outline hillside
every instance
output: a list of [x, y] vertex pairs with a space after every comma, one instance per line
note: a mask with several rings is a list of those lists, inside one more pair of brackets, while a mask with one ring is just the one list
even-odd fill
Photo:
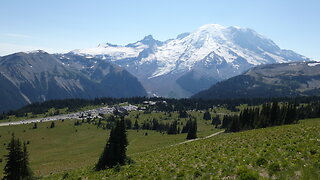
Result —
[[[123, 99], [108, 100], [111, 105], [100, 100], [96, 105], [84, 103], [79, 100], [73, 102], [82, 105], [77, 116], [65, 115], [66, 119], [61, 116], [57, 118], [53, 127], [51, 122], [45, 122], [53, 115], [61, 113], [65, 114], [68, 109], [63, 106], [50, 102], [40, 115], [32, 113], [39, 108], [30, 109], [22, 114], [32, 118], [41, 117], [43, 121], [39, 120], [36, 127], [34, 123], [28, 124], [26, 120], [19, 121], [20, 125], [10, 125], [3, 123], [0, 128], [0, 143], [5, 147], [13, 134], [22, 141], [27, 143], [31, 168], [35, 174], [35, 177], [53, 179], [125, 179], [129, 178], [140, 179], [150, 179], [156, 177], [160, 179], [168, 179], [177, 178], [190, 179], [198, 177], [202, 179], [220, 179], [228, 177], [234, 178], [242, 176], [271, 178], [290, 179], [287, 177], [296, 177], [296, 179], [316, 179], [319, 175], [319, 145], [318, 140], [320, 123], [319, 119], [292, 121], [299, 124], [279, 126], [254, 130], [242, 129], [247, 131], [236, 133], [225, 133], [214, 136], [218, 132], [223, 132], [223, 128], [234, 127], [228, 116], [234, 117], [248, 115], [248, 108], [255, 108], [262, 107], [261, 113], [253, 118], [263, 118], [266, 123], [270, 122], [272, 126], [281, 124], [277, 122], [290, 123], [282, 112], [286, 112], [286, 102], [296, 103], [295, 120], [319, 117], [319, 97], [311, 98], [302, 98], [298, 101], [291, 99], [277, 103], [277, 107], [259, 103], [252, 106], [244, 103], [236, 107], [239, 111], [230, 111], [227, 104], [213, 105], [210, 101], [186, 100], [177, 100], [163, 99], [159, 101], [146, 101], [142, 99], [138, 104], [130, 102], [137, 102], [137, 98]], [[119, 106], [123, 108], [136, 106], [146, 110], [130, 110], [125, 119], [127, 128], [129, 144], [127, 154], [135, 163], [100, 172], [93, 172], [93, 166], [97, 161], [110, 132], [112, 126], [119, 117], [113, 116], [113, 110], [104, 110]], [[187, 135], [186, 128], [190, 118], [197, 121], [197, 134], [198, 140], [185, 143]], [[4, 156], [9, 152], [4, 148], [0, 148], [0, 170], [7, 164]], [[246, 120], [255, 124], [252, 118]], [[78, 119], [82, 113], [85, 118]], [[273, 111], [264, 109], [269, 106]], [[16, 121], [14, 117], [10, 115], [12, 121]], [[0, 179], [4, 172], [0, 171]], [[275, 110], [278, 115], [274, 116]], [[149, 102], [159, 102], [154, 104]], [[212, 138], [200, 139], [204, 137]]]
[[81, 56], [69, 55], [59, 56], [49, 54], [43, 51], [36, 51], [25, 53], [17, 53], [1, 57], [0, 62], [0, 100], [0, 112], [19, 108], [27, 104], [34, 102], [40, 102], [53, 99], [80, 98], [90, 99], [98, 97], [121, 97], [144, 96], [146, 95], [144, 88], [136, 78], [124, 69], [108, 62], [98, 61], [95, 59], [87, 59]]
[[[4, 146], [10, 141], [12, 132], [22, 141], [28, 142], [28, 149], [30, 157], [30, 165], [36, 177], [47, 176], [52, 173], [54, 174], [68, 170], [81, 168], [93, 165], [96, 162], [110, 132], [110, 127], [108, 128], [105, 126], [113, 122], [109, 119], [110, 115], [107, 114], [100, 120], [96, 119], [80, 121], [78, 125], [75, 123], [80, 120], [70, 119], [55, 121], [55, 128], [48, 128], [52, 122], [42, 122], [37, 123], [37, 128], [33, 129], [34, 123], [14, 126], [0, 126], [0, 143], [4, 147], [0, 149], [0, 180], [3, 176], [3, 169], [6, 163], [6, 158], [3, 156], [8, 153]], [[149, 122], [155, 119], [160, 123], [170, 123], [175, 120], [179, 120], [179, 126], [180, 130], [189, 118], [179, 118], [177, 112], [168, 113], [162, 112], [157, 112], [147, 113], [136, 111], [132, 111], [126, 118], [130, 119], [133, 123], [137, 120], [141, 128], [138, 130], [132, 129], [128, 129], [128, 136], [129, 144], [127, 152], [129, 156], [162, 148], [185, 141], [187, 133], [170, 135], [165, 132], [155, 131], [142, 126], [145, 122]], [[210, 121], [202, 120], [203, 112], [195, 112], [189, 113], [198, 120], [198, 137], [204, 137], [222, 130], [213, 128]], [[224, 112], [227, 110], [221, 111], [217, 109], [218, 112]], [[101, 120], [101, 125], [97, 124]]]
[[320, 63], [314, 62], [299, 62], [295, 63], [287, 63], [279, 64], [263, 65], [253, 68], [243, 74], [218, 83], [208, 89], [194, 95], [193, 98], [210, 99], [221, 99], [244, 98], [256, 98], [279, 97], [309, 96], [315, 96], [320, 94]]
[[136, 163], [116, 169], [112, 169], [100, 172], [93, 172], [91, 167], [84, 169], [77, 170], [47, 177], [44, 179], [60, 179], [63, 177], [67, 179], [126, 179], [130, 178], [137, 179], [173, 179], [177, 178], [188, 179], [198, 178], [203, 179], [246, 178], [251, 177], [251, 179], [260, 177], [265, 178], [288, 179], [320, 179], [320, 169], [319, 165], [320, 153], [319, 135], [320, 119], [313, 119], [311, 120], [303, 120], [298, 124], [281, 126], [247, 131], [239, 133], [232, 133], [219, 135], [212, 138], [193, 142], [171, 147], [133, 155], [131, 156]]
[[139, 41], [124, 46], [105, 43], [92, 48], [78, 49], [71, 52], [88, 58], [93, 57], [106, 61], [111, 61], [121, 66], [137, 77], [142, 83], [150, 95], [154, 95], [179, 98], [188, 97], [200, 91], [208, 88], [217, 82], [240, 74], [252, 67], [263, 64], [280, 63], [298, 61], [308, 61], [308, 58], [289, 50], [282, 49], [275, 44], [272, 40], [267, 38], [251, 29], [233, 26], [228, 27], [215, 24], [206, 24], [191, 32], [183, 33], [172, 39], [167, 40], [163, 42], [156, 40], [150, 35]]

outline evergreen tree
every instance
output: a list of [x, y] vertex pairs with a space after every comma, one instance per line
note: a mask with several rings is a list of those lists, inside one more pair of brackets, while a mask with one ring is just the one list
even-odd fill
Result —
[[213, 118], [211, 124], [215, 126], [215, 128], [217, 128], [219, 124], [220, 126], [221, 122], [221, 121], [218, 116], [217, 116]]
[[167, 134], [178, 134], [178, 125], [177, 121], [172, 121], [174, 122], [170, 124], [167, 131]]
[[154, 117], [153, 119], [152, 126], [152, 130], [158, 130], [159, 128], [159, 123]]
[[132, 129], [132, 121], [129, 119], [125, 119], [126, 125], [127, 130], [128, 129]]
[[50, 127], [50, 128], [54, 128], [55, 126], [54, 120], [53, 122], [52, 120]]
[[203, 116], [203, 119], [206, 120], [211, 120], [211, 115], [209, 111], [206, 111]]
[[99, 119], [97, 125], [99, 128], [102, 124], [101, 119]]
[[100, 157], [95, 167], [97, 171], [106, 169], [107, 168], [111, 168], [118, 164], [120, 165], [124, 165], [126, 163], [127, 159], [126, 152], [128, 143], [124, 120], [123, 117], [120, 121], [116, 121], [116, 123], [115, 127], [111, 129], [109, 140], [108, 140], [103, 152]]
[[296, 122], [298, 118], [302, 119], [310, 116], [307, 115], [316, 116], [318, 110], [316, 105], [309, 104], [305, 106], [302, 106], [298, 108], [296, 104], [288, 103], [282, 103], [280, 106], [276, 101], [271, 104], [269, 103], [263, 104], [261, 108], [247, 108], [241, 111], [238, 115], [230, 116], [225, 116], [223, 122], [222, 127], [226, 126], [225, 124], [225, 120], [230, 120], [230, 124], [227, 128], [227, 131], [234, 132], [251, 129], [258, 128], [263, 128], [271, 126], [287, 124], [291, 124]]
[[279, 125], [278, 120], [279, 122], [279, 109], [278, 102], [274, 101], [272, 104], [271, 108], [270, 117], [270, 124], [269, 124], [270, 126]]
[[258, 117], [259, 123], [258, 128], [264, 128], [268, 126], [269, 126], [268, 121], [269, 121], [270, 111], [270, 106], [267, 104], [263, 104], [262, 107], [261, 112], [260, 110], [259, 119]]
[[37, 129], [37, 123], [34, 123], [33, 129]]
[[225, 115], [223, 118], [223, 119], [222, 123], [221, 128], [228, 128], [230, 125], [232, 120], [231, 116]]
[[6, 155], [7, 162], [4, 168], [4, 179], [7, 180], [16, 180], [27, 179], [31, 179], [32, 175], [31, 176], [31, 171], [28, 165], [29, 165], [28, 160], [28, 154], [27, 149], [25, 143], [22, 150], [20, 139], [15, 139], [14, 135], [13, 134], [10, 142], [7, 147], [8, 152], [9, 151], [8, 155]]
[[81, 125], [80, 121], [76, 120], [74, 124], [76, 126], [77, 126]]
[[188, 133], [188, 132], [192, 125], [192, 119], [190, 118], [186, 123], [185, 127], [184, 125], [181, 132], [182, 133]]
[[191, 128], [190, 126], [186, 139], [189, 139], [187, 140], [192, 139], [196, 139], [197, 137], [197, 121], [195, 120], [193, 120], [191, 124]]
[[136, 130], [140, 128], [137, 120], [135, 120], [134, 126], [134, 130], [135, 128]]
[[315, 106], [316, 117], [320, 117], [320, 106], [319, 101], [317, 105], [316, 103]]
[[144, 121], [141, 128], [145, 130], [149, 130], [151, 126], [149, 122], [145, 121]]
[[187, 112], [184, 110], [180, 110], [179, 113], [179, 118], [187, 118], [188, 116]]
[[116, 120], [115, 116], [112, 115], [107, 118], [107, 122], [115, 122]]
[[29, 155], [27, 149], [26, 143], [23, 143], [22, 159], [21, 166], [22, 166], [21, 169], [21, 176], [25, 178], [22, 179], [31, 179], [32, 175], [32, 172], [29, 166]]
[[0, 120], [5, 119], [6, 119], [6, 114], [3, 112], [4, 113], [0, 114]]
[[19, 180], [20, 176], [20, 169], [19, 164], [21, 161], [21, 155], [19, 151], [21, 151], [21, 145], [19, 148], [17, 141], [14, 136], [13, 134], [10, 142], [7, 147], [8, 152], [9, 151], [8, 155], [6, 155], [7, 162], [4, 169], [4, 179], [11, 180]]
[[233, 132], [237, 132], [241, 130], [240, 127], [241, 126], [239, 121], [239, 117], [237, 116], [233, 116], [232, 119], [230, 126], [228, 129], [228, 131]]
[[284, 120], [284, 124], [290, 124], [294, 123], [297, 119], [297, 114], [295, 105], [291, 104], [292, 105], [288, 105], [287, 112], [287, 113]]

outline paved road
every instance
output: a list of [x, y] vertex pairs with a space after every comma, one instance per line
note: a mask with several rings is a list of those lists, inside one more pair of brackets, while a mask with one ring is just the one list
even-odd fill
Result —
[[[115, 109], [114, 107], [109, 107], [105, 106], [107, 107], [102, 107], [94, 109], [90, 109], [90, 110], [73, 113], [60, 115], [42, 118], [33, 119], [29, 119], [18, 121], [6, 122], [0, 123], [0, 126], [11, 126], [23, 124], [27, 124], [39, 122], [55, 121], [67, 119], [80, 119], [82, 118], [78, 118], [82, 115], [86, 115], [90, 114], [92, 115], [91, 118], [95, 116], [95, 117], [99, 115], [100, 114], [112, 114]], [[121, 107], [129, 111], [134, 110], [136, 110], [138, 107], [131, 105], [127, 105], [129, 106], [123, 106]]]
[[6, 122], [0, 123], [0, 126], [9, 126], [16, 125], [27, 124], [39, 122], [43, 122], [54, 121], [68, 119], [74, 119], [79, 117], [79, 113], [74, 113], [70, 114], [60, 115], [48, 117], [42, 118], [30, 119], [18, 121]]

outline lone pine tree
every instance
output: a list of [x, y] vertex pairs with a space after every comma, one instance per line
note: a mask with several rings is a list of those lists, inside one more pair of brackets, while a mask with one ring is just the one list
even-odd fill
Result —
[[99, 171], [104, 169], [111, 168], [119, 164], [120, 165], [124, 165], [128, 159], [127, 155], [126, 157], [126, 152], [128, 143], [126, 131], [125, 126], [125, 121], [122, 117], [120, 121], [116, 121], [115, 127], [111, 128], [110, 136], [100, 157], [95, 167], [95, 170]]
[[6, 155], [7, 162], [4, 168], [4, 175], [5, 175], [3, 179], [8, 180], [19, 180], [24, 179], [22, 180], [28, 179], [32, 179], [32, 173], [30, 167], [29, 169], [28, 154], [26, 145], [24, 142], [23, 146], [23, 148], [19, 139], [15, 139], [14, 135], [13, 134], [10, 142], [7, 147], [8, 152], [9, 151], [8, 155]]
[[197, 121], [195, 120], [193, 120], [189, 129], [188, 132], [186, 139], [196, 139], [197, 137]]
[[211, 115], [209, 111], [206, 111], [203, 116], [203, 119], [206, 120], [211, 120]]
[[188, 133], [188, 132], [192, 125], [192, 120], [190, 117], [188, 121], [187, 121], [185, 126], [183, 126], [181, 133]]
[[52, 120], [50, 127], [50, 128], [54, 128], [55, 126], [55, 124]]
[[37, 123], [34, 123], [33, 129], [37, 129]]

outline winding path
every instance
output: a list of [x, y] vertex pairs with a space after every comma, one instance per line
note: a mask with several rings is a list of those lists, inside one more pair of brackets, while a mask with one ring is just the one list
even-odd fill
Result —
[[198, 138], [184, 141], [179, 143], [174, 144], [162, 147], [149, 150], [141, 152], [137, 152], [130, 155], [139, 154], [155, 151], [161, 149], [162, 149], [175, 146], [188, 143], [199, 140], [207, 139], [215, 136], [220, 134], [224, 132], [224, 130], [222, 131], [220, 131], [207, 136], [202, 138]]
[[180, 145], [183, 144], [188, 143], [199, 140], [207, 139], [220, 134], [224, 132], [225, 131], [220, 131], [215, 133], [214, 133], [208, 136], [202, 138], [198, 138], [189, 140], [175, 144], [171, 145], [172, 146]]

